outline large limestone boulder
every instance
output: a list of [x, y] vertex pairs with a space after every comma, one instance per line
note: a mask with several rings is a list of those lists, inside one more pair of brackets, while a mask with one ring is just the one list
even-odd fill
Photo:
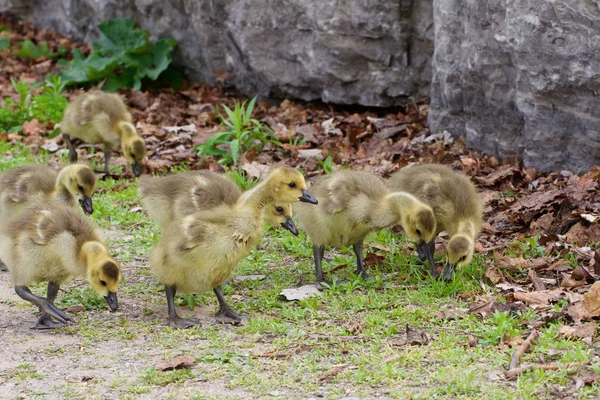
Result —
[[431, 95], [429, 121], [432, 132], [447, 130], [457, 136], [465, 134], [470, 147], [500, 157], [515, 155], [524, 160], [525, 165], [545, 170], [567, 168], [579, 171], [600, 163], [600, 7], [598, 1], [530, 0], [345, 0], [163, 0], [0, 0], [0, 11], [10, 11], [39, 25], [88, 41], [97, 38], [96, 25], [103, 20], [119, 17], [130, 17], [156, 37], [172, 37], [181, 42], [174, 61], [184, 68], [190, 78], [212, 83], [215, 74], [227, 73], [231, 83], [249, 95], [259, 94], [269, 97], [287, 97], [336, 103], [381, 106], [402, 104], [410, 97], [419, 98]]
[[424, 97], [429, 95], [433, 47], [432, 0], [413, 1], [359, 0], [334, 1], [312, 0], [71, 0], [0, 0], [0, 10], [7, 10], [38, 25], [88, 41], [97, 38], [96, 25], [103, 20], [121, 17], [131, 18], [156, 37], [172, 37], [181, 42], [175, 61], [186, 70], [189, 77], [211, 83], [215, 73], [227, 72], [232, 84], [248, 94], [278, 97], [288, 97], [337, 103], [387, 106], [405, 102], [408, 97]]
[[435, 49], [433, 63], [433, 77], [429, 124], [432, 131], [447, 130], [456, 135], [465, 134], [469, 145], [483, 152], [501, 156], [516, 155], [523, 159], [525, 164], [544, 170], [567, 168], [577, 171], [587, 169], [600, 161], [600, 7], [597, 1], [531, 0], [434, 0]]

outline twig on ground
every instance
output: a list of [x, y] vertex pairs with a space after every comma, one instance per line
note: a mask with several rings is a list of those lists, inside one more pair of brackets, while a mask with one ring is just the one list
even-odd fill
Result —
[[347, 363], [345, 364], [341, 364], [334, 366], [334, 368], [324, 374], [319, 378], [319, 382], [325, 382], [330, 380], [333, 378], [345, 369], [352, 366], [352, 364]]
[[531, 365], [512, 369], [508, 371], [504, 372], [505, 378], [510, 379], [515, 377], [519, 375], [524, 372], [537, 368], [544, 370], [558, 370], [562, 368], [567, 368], [578, 367], [592, 364], [592, 359], [584, 362], [575, 362], [563, 364], [538, 365]]
[[539, 332], [534, 329], [529, 335], [525, 341], [521, 344], [514, 354], [509, 366], [509, 370], [512, 370], [518, 367], [519, 361], [521, 357], [529, 348], [534, 340], [539, 336]]

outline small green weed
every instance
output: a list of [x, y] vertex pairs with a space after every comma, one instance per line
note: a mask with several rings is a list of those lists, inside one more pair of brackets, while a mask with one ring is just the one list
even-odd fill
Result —
[[534, 238], [523, 238], [524, 242], [513, 242], [509, 245], [519, 248], [521, 255], [526, 258], [537, 258], [545, 256], [545, 247], [540, 245], [539, 244], [539, 239], [541, 236], [541, 234], [537, 234]]
[[153, 385], [165, 386], [169, 384], [176, 383], [181, 383], [189, 379], [193, 379], [194, 377], [193, 373], [187, 369], [181, 369], [169, 371], [158, 371], [153, 368], [149, 368], [143, 376], [143, 380]]
[[257, 182], [257, 181], [247, 176], [244, 172], [235, 170], [237, 171], [231, 171], [227, 173], [227, 176], [239, 187], [243, 190], [247, 190], [253, 187]]
[[106, 91], [114, 91], [120, 88], [129, 87], [141, 89], [144, 80], [155, 81], [163, 79], [170, 82], [175, 89], [181, 84], [181, 77], [175, 70], [170, 67], [171, 59], [171, 54], [177, 43], [174, 39], [162, 39], [153, 44], [149, 42], [150, 32], [138, 29], [133, 21], [129, 19], [116, 19], [102, 22], [97, 26], [101, 33], [101, 37], [93, 43], [93, 51], [86, 59], [78, 49], [73, 52], [74, 57], [71, 61], [61, 60], [57, 63], [68, 68], [60, 74], [67, 85], [89, 86], [101, 81], [107, 79], [102, 88]]
[[217, 111], [222, 124], [225, 126], [226, 130], [214, 135], [205, 142], [197, 147], [199, 156], [215, 156], [219, 158], [218, 162], [227, 165], [237, 165], [240, 156], [245, 156], [249, 151], [253, 150], [259, 153], [266, 144], [270, 143], [281, 146], [273, 132], [257, 120], [252, 118], [252, 113], [254, 109], [256, 98], [255, 96], [246, 106], [246, 101], [240, 103], [236, 101], [234, 111], [225, 105], [221, 105], [227, 114], [223, 116], [217, 107]]
[[51, 121], [58, 123], [62, 118], [63, 112], [68, 102], [62, 95], [64, 88], [64, 84], [60, 78], [49, 74], [45, 83], [41, 94], [33, 95], [34, 90], [43, 84], [38, 82], [30, 83], [22, 80], [16, 81], [11, 79], [12, 87], [19, 96], [17, 103], [10, 98], [4, 98], [4, 107], [0, 108], [0, 131], [5, 131], [13, 133], [17, 132], [21, 132], [23, 122], [38, 119], [41, 124]]
[[488, 321], [492, 326], [482, 331], [481, 335], [485, 343], [493, 346], [498, 344], [503, 337], [507, 336], [511, 338], [520, 333], [518, 326], [518, 320], [514, 317], [510, 316], [508, 312], [502, 312], [496, 311], [492, 317]]
[[317, 162], [326, 174], [330, 174], [333, 170], [333, 161], [330, 155], [324, 160], [320, 160], [322, 159], [316, 158]]
[[101, 309], [107, 306], [106, 300], [99, 295], [91, 288], [86, 285], [85, 287], [74, 288], [63, 294], [58, 297], [57, 304], [61, 307], [67, 307], [82, 304], [86, 310]]

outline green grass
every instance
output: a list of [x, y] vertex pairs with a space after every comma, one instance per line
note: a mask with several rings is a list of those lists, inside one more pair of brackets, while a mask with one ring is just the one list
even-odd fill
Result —
[[[263, 274], [267, 277], [261, 281], [232, 281], [224, 287], [224, 292], [234, 310], [249, 316], [247, 322], [239, 327], [209, 324], [180, 332], [164, 326], [166, 306], [162, 286], [152, 277], [145, 257], [160, 235], [143, 210], [138, 211], [137, 182], [107, 179], [98, 184], [103, 193], [94, 195], [95, 212], [91, 218], [107, 232], [108, 244], [114, 256], [122, 265], [124, 276], [119, 295], [122, 300], [122, 314], [110, 315], [102, 298], [97, 297], [83, 280], [78, 279], [59, 294], [59, 306], [83, 303], [87, 311], [76, 315], [77, 322], [62, 330], [63, 334], [79, 338], [76, 354], [96, 354], [102, 343], [117, 342], [114, 352], [101, 351], [97, 357], [117, 365], [135, 358], [138, 369], [127, 378], [118, 376], [96, 383], [88, 382], [85, 389], [103, 393], [99, 385], [112, 388], [112, 393], [121, 398], [132, 398], [144, 394], [162, 397], [168, 387], [168, 398], [240, 398], [279, 397], [302, 398], [320, 396], [335, 399], [347, 396], [378, 398], [458, 398], [462, 399], [553, 398], [557, 387], [570, 386], [573, 381], [572, 371], [530, 370], [511, 382], [502, 378], [514, 350], [499, 343], [504, 339], [525, 334], [536, 313], [498, 313], [485, 320], [466, 312], [474, 295], [483, 293], [479, 280], [488, 262], [480, 254], [449, 283], [431, 280], [425, 267], [413, 252], [404, 251], [406, 239], [386, 231], [378, 232], [365, 241], [365, 251], [382, 255], [386, 261], [369, 269], [370, 278], [366, 280], [353, 276], [355, 261], [351, 248], [327, 249], [324, 265], [326, 271], [347, 265], [329, 276], [337, 280], [322, 296], [289, 303], [278, 296], [282, 289], [315, 281], [309, 237], [301, 233], [297, 238], [283, 230], [268, 229], [263, 240], [240, 265], [235, 275]], [[595, 358], [594, 350], [583, 342], [563, 339], [558, 333], [561, 322], [557, 320], [541, 329], [540, 338], [521, 359], [522, 363], [587, 361]], [[33, 154], [24, 147], [12, 147], [0, 142], [1, 153], [12, 151], [12, 157], [0, 158], [0, 170], [32, 162], [47, 163], [50, 157], [46, 153]], [[158, 371], [152, 368], [160, 358], [176, 357], [191, 354], [198, 362], [190, 370]], [[428, 344], [398, 347], [394, 344], [403, 336], [407, 325], [428, 333], [434, 337]], [[45, 378], [28, 365], [7, 377], [14, 382]], [[213, 293], [194, 294], [197, 309], [216, 308], [217, 303]], [[86, 397], [77, 384], [56, 385], [61, 397]], [[599, 386], [588, 386], [574, 393], [576, 398], [600, 396]], [[16, 310], [34, 322], [33, 307], [20, 302]], [[437, 318], [438, 312], [455, 310], [459, 318], [447, 320]], [[205, 392], [203, 385], [217, 385], [225, 392]], [[326, 380], [325, 375], [341, 364], [348, 366]], [[538, 252], [536, 243], [526, 242], [524, 251]], [[65, 352], [58, 350], [46, 353], [48, 357], [65, 357]], [[247, 187], [252, 184], [233, 174], [235, 180]], [[476, 338], [476, 347], [469, 347], [468, 334]], [[196, 313], [182, 307], [179, 312], [183, 315]], [[600, 374], [600, 363], [589, 368]], [[44, 284], [34, 287], [43, 293]], [[559, 306], [549, 312], [561, 312]]]

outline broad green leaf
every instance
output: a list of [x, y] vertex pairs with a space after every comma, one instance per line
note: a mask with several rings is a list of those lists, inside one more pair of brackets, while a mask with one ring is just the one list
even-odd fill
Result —
[[0, 50], [8, 49], [10, 46], [10, 38], [0, 37]]
[[104, 21], [97, 26], [101, 32], [101, 37], [93, 43], [94, 51], [104, 55], [109, 55], [118, 58], [128, 53], [142, 53], [148, 50], [149, 46], [148, 39], [150, 34], [147, 30], [136, 29], [135, 22], [130, 19], [117, 19], [113, 20]]
[[69, 62], [61, 60], [57, 64], [62, 65], [68, 67], [68, 69], [60, 72], [60, 76], [67, 86], [76, 83], [86, 82], [88, 80], [87, 75], [85, 68], [85, 60], [80, 50], [76, 48], [73, 52], [74, 58]]
[[103, 79], [108, 76], [119, 67], [119, 63], [115, 59], [103, 57], [96, 53], [92, 53], [84, 62], [84, 69], [86, 73], [86, 81], [94, 82]]
[[111, 75], [104, 85], [103, 84], [102, 90], [109, 92], [114, 92], [118, 89], [122, 88], [133, 87], [135, 83], [135, 76], [136, 70], [132, 68], [127, 68], [122, 74], [118, 75]]

